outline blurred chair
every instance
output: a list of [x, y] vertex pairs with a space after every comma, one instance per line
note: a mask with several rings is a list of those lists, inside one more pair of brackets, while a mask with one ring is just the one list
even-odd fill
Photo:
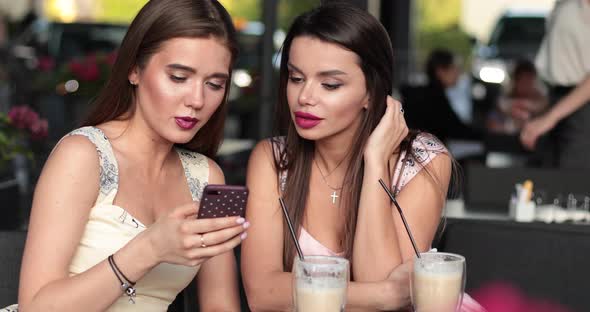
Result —
[[528, 297], [546, 300], [566, 306], [574, 311], [587, 311], [590, 306], [590, 298], [587, 294], [588, 276], [590, 276], [590, 269], [584, 256], [586, 251], [590, 249], [590, 227], [581, 225], [564, 224], [522, 223], [511, 221], [495, 221], [448, 218], [441, 241], [435, 246], [441, 251], [461, 254], [467, 258], [467, 275], [466, 291], [471, 292], [494, 282], [504, 282], [518, 288], [526, 293]]
[[0, 231], [0, 307], [4, 307], [16, 303], [18, 298], [19, 277], [22, 257], [27, 232], [23, 231]]

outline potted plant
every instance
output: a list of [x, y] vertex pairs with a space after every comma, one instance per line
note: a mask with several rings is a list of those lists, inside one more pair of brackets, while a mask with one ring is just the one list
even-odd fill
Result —
[[48, 132], [48, 124], [47, 120], [40, 118], [38, 114], [28, 106], [14, 106], [7, 114], [0, 112], [0, 201], [3, 207], [0, 211], [0, 229], [12, 229], [20, 227], [25, 213], [24, 209], [28, 202], [29, 188], [29, 164], [34, 163], [34, 155], [33, 148], [36, 142], [46, 137]]

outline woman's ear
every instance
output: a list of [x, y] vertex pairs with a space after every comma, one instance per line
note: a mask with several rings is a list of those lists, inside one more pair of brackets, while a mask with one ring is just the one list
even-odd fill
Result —
[[139, 82], [139, 75], [137, 67], [135, 66], [131, 71], [128, 76], [128, 79], [131, 85], [137, 85]]
[[370, 98], [368, 92], [365, 97], [363, 99], [363, 109], [367, 110], [370, 102]]

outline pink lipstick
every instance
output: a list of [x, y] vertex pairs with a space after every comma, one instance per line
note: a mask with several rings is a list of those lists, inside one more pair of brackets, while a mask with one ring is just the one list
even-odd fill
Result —
[[195, 127], [199, 120], [195, 118], [186, 116], [184, 117], [175, 117], [175, 120], [178, 126], [184, 130], [190, 130]]
[[314, 127], [320, 123], [323, 119], [312, 114], [303, 112], [296, 112], [294, 113], [295, 117], [295, 122], [298, 127], [305, 129], [309, 129]]

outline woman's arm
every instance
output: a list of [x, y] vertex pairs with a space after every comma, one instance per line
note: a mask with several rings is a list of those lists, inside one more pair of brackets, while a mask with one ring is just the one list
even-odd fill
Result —
[[[450, 180], [452, 167], [452, 162], [450, 156], [445, 153], [440, 153], [420, 170], [417, 175], [406, 184], [396, 198], [402, 209], [417, 245], [420, 252], [428, 251], [431, 247], [432, 242], [437, 229], [440, 222]], [[394, 217], [395, 227], [397, 234], [398, 243], [403, 261], [415, 258], [415, 253], [401, 218], [396, 207], [392, 205], [391, 212]]]
[[288, 311], [292, 308], [291, 295], [291, 280], [290, 273], [284, 273], [282, 260], [283, 250], [283, 216], [279, 207], [279, 197], [277, 181], [277, 174], [274, 169], [271, 142], [262, 140], [253, 150], [248, 164], [247, 175], [247, 185], [250, 193], [245, 218], [251, 222], [247, 240], [243, 242], [241, 252], [241, 271], [249, 306], [252, 311]]
[[[69, 266], [74, 256], [98, 194], [99, 169], [96, 148], [84, 137], [72, 136], [64, 139], [48, 159], [36, 189], [22, 265], [19, 294], [19, 311], [79, 311], [83, 310], [100, 311], [107, 309], [113, 302], [123, 295], [120, 284], [106, 259], [80, 274], [69, 277]], [[160, 218], [114, 254], [115, 261], [122, 272], [132, 281], [137, 281], [156, 265], [163, 262], [192, 266], [199, 265], [206, 259], [229, 251], [241, 242], [239, 235], [245, 230], [236, 217], [220, 218], [212, 220], [198, 220], [194, 217], [198, 207], [194, 202], [174, 209], [171, 213]], [[206, 233], [214, 245], [206, 248], [200, 248], [199, 233]]]
[[[223, 254], [213, 257], [202, 264], [197, 275], [197, 296], [199, 304], [199, 310], [204, 312], [215, 311], [240, 311], [240, 302], [237, 278], [238, 278], [235, 258], [233, 250]], [[210, 176], [209, 174], [209, 183], [214, 184], [225, 184], [223, 173], [217, 164], [209, 159]]]
[[[264, 141], [257, 145], [253, 151], [248, 165], [247, 182], [250, 193], [247, 211], [247, 218], [252, 224], [248, 232], [248, 239], [242, 244], [241, 263], [241, 271], [249, 304], [251, 311], [292, 311], [292, 280], [291, 273], [283, 271], [283, 217], [278, 200], [279, 196], [277, 181], [277, 174], [274, 168], [270, 142]], [[405, 306], [407, 302], [407, 296], [404, 291], [397, 288], [403, 283], [399, 276], [406, 276], [402, 272], [406, 272], [408, 267], [400, 267], [396, 275], [384, 277], [382, 281], [366, 283], [349, 282], [347, 301], [347, 309], [376, 310], [382, 308], [392, 310]]]
[[401, 103], [388, 96], [387, 101], [387, 107], [384, 114], [376, 128], [372, 132], [366, 144], [363, 156], [364, 160], [364, 172], [355, 232], [352, 259], [352, 265], [353, 277], [355, 281], [370, 282], [385, 280], [395, 267], [402, 262], [397, 239], [397, 234], [391, 212], [391, 202], [379, 183], [381, 178], [387, 185], [391, 185], [390, 162], [395, 151], [399, 149], [400, 144], [407, 135], [408, 131], [403, 114]]
[[590, 75], [573, 90], [554, 105], [546, 112], [542, 115], [535, 118], [527, 122], [521, 131], [520, 138], [522, 144], [528, 149], [533, 150], [539, 137], [545, 134], [555, 127], [560, 121], [572, 114], [590, 101]]
[[[56, 311], [104, 310], [122, 295], [119, 283], [107, 262], [103, 261], [81, 274], [69, 278], [69, 266], [85, 227], [90, 211], [98, 195], [99, 167], [98, 155], [93, 144], [82, 136], [72, 136], [64, 139], [49, 158], [38, 181], [34, 197], [26, 245], [23, 258], [19, 294], [19, 309], [23, 311]], [[147, 257], [141, 257], [147, 251], [142, 249], [141, 244], [130, 244], [117, 253], [115, 259], [118, 265], [130, 279], [136, 279], [145, 274], [153, 265]]]
[[[357, 222], [357, 235], [355, 239], [355, 278], [363, 280], [382, 280], [399, 264], [414, 258], [415, 253], [402, 220], [396, 207], [390, 204], [390, 200], [378, 182], [379, 174], [371, 174], [371, 170], [366, 170], [361, 197], [361, 205]], [[441, 153], [425, 166], [402, 190], [396, 197], [398, 203], [402, 209], [417, 245], [418, 249], [422, 252], [429, 249], [439, 223], [447, 192], [451, 170], [451, 160], [447, 154]]]

